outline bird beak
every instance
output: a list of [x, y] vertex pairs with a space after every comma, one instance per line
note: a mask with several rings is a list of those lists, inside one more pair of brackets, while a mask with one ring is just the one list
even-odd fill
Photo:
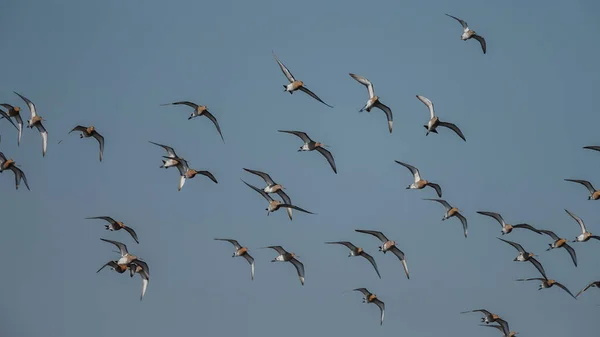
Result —
[[518, 259], [516, 256], [513, 260], [513, 261], [517, 261]]
[[410, 189], [410, 185], [406, 187], [406, 189]]

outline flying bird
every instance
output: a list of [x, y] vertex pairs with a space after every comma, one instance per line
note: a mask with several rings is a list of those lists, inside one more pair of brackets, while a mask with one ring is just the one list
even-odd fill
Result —
[[132, 262], [138, 259], [138, 257], [134, 255], [129, 253], [126, 245], [120, 242], [106, 239], [102, 238], [99, 239], [101, 240], [110, 243], [116, 246], [119, 250], [121, 257], [118, 261], [117, 259], [117, 264], [122, 265], [128, 265]]
[[461, 314], [476, 312], [480, 312], [484, 314], [484, 317], [481, 318], [481, 322], [485, 322], [483, 323], [488, 324], [494, 322], [495, 322], [499, 319], [501, 319], [501, 317], [497, 315], [492, 313], [485, 309], [474, 309], [476, 310], [472, 310], [461, 312]]
[[437, 184], [431, 182], [427, 180], [422, 179], [420, 175], [419, 170], [415, 167], [405, 163], [395, 160], [395, 162], [407, 168], [413, 175], [414, 179], [414, 183], [406, 187], [406, 189], [423, 189], [426, 185], [434, 189], [441, 199], [442, 195], [441, 187]]
[[516, 261], [523, 262], [528, 261], [532, 263], [541, 274], [544, 278], [547, 278], [543, 267], [540, 262], [535, 259], [533, 253], [526, 252], [520, 244], [499, 238], [498, 239], [505, 242], [509, 244], [519, 251], [519, 255], [512, 261]]
[[572, 242], [585, 242], [589, 240], [591, 238], [596, 240], [600, 240], [600, 236], [596, 236], [591, 234], [591, 232], [587, 231], [586, 227], [582, 219], [577, 216], [569, 211], [565, 209], [566, 212], [579, 224], [582, 231], [582, 232], [583, 233], [576, 237], [576, 239]]
[[527, 229], [539, 234], [542, 234], [539, 230], [530, 225], [526, 224], [519, 224], [515, 225], [507, 224], [504, 220], [500, 214], [492, 212], [484, 211], [477, 211], [477, 213], [483, 215], [491, 217], [498, 221], [502, 227], [502, 235], [508, 234], [512, 232], [513, 229], [520, 228]]
[[337, 242], [324, 242], [327, 244], [340, 244], [346, 246], [350, 251], [350, 255], [349, 253], [348, 257], [361, 256], [368, 260], [374, 268], [379, 278], [381, 278], [377, 265], [373, 257], [365, 252], [361, 247], [358, 247], [347, 241], [341, 241]]
[[237, 240], [230, 239], [216, 238], [213, 240], [226, 241], [230, 243], [234, 246], [235, 250], [235, 251], [232, 256], [233, 257], [241, 256], [245, 258], [247, 260], [251, 267], [251, 277], [252, 281], [254, 279], [255, 267], [254, 259], [248, 252], [248, 248], [240, 245]]
[[307, 88], [305, 86], [303, 81], [297, 80], [294, 77], [288, 69], [277, 57], [273, 51], [273, 55], [277, 62], [281, 70], [284, 74], [290, 83], [286, 85], [283, 85], [285, 92], [289, 92], [291, 95], [295, 90], [300, 90], [327, 106], [331, 108], [334, 107], [326, 103], [322, 100], [315, 94]]
[[[242, 180], [245, 184], [257, 192], [265, 198], [269, 203], [267, 209], [267, 216], [272, 212], [274, 212], [281, 208], [292, 208], [306, 213], [315, 214], [311, 212], [303, 209], [294, 205], [283, 203], [270, 197], [267, 193], [260, 189]], [[290, 219], [291, 221], [291, 216]]]
[[462, 139], [466, 142], [466, 139], [461, 130], [454, 124], [440, 121], [440, 119], [435, 115], [434, 106], [432, 102], [426, 97], [420, 95], [416, 95], [417, 98], [428, 107], [430, 114], [430, 119], [427, 125], [423, 125], [427, 130], [426, 137], [430, 132], [438, 134], [437, 127], [440, 126], [448, 128], [452, 130]]
[[321, 154], [326, 158], [334, 172], [337, 174], [337, 171], [333, 156], [329, 151], [325, 149], [326, 145], [322, 143], [313, 141], [305, 132], [297, 131], [292, 131], [278, 130], [278, 132], [288, 133], [295, 135], [301, 139], [305, 143], [299, 148], [298, 152], [303, 151], [312, 151], [316, 149]]
[[13, 93], [17, 94], [26, 103], [30, 111], [31, 115], [31, 119], [27, 121], [28, 123], [27, 128], [31, 128], [36, 127], [38, 130], [42, 138], [42, 145], [43, 155], [44, 157], [47, 149], [48, 133], [42, 123], [44, 119], [40, 116], [37, 113], [35, 105], [31, 101], [25, 97], [16, 92]]
[[302, 285], [304, 285], [305, 279], [305, 275], [304, 266], [301, 262], [296, 259], [296, 254], [292, 252], [288, 252], [280, 246], [269, 246], [261, 248], [270, 248], [275, 250], [279, 255], [274, 259], [270, 262], [290, 262], [296, 268], [299, 279]]
[[496, 325], [480, 325], [483, 326], [488, 327], [495, 328], [502, 332], [503, 333], [503, 337], [513, 337], [517, 335], [519, 333], [512, 331], [510, 331], [508, 324], [505, 320], [501, 319], [496, 320], [500, 324]]
[[594, 281], [590, 283], [579, 292], [576, 296], [577, 297], [578, 297], [584, 292], [590, 288], [594, 287], [600, 289], [600, 281]]
[[163, 156], [163, 157], [171, 160], [175, 160], [179, 163], [176, 166], [180, 173], [180, 182], [178, 187], [178, 191], [180, 191], [184, 185], [187, 179], [192, 179], [198, 174], [203, 175], [211, 179], [214, 183], [218, 183], [218, 182], [212, 173], [208, 171], [200, 171], [193, 169], [189, 168], [188, 162], [184, 158], [178, 157], [173, 157]]
[[[273, 181], [269, 174], [260, 171], [244, 168], [244, 170], [248, 172], [256, 175], [260, 177], [264, 180], [267, 185], [263, 190], [266, 193], [277, 193], [282, 199], [285, 204], [291, 204], [291, 200], [287, 194], [282, 190], [286, 189], [281, 185]], [[285, 208], [291, 221], [292, 218], [292, 208]]]
[[179, 158], [175, 151], [172, 147], [160, 144], [150, 141], [149, 142], [153, 144], [161, 147], [165, 149], [169, 158], [166, 160], [162, 160], [162, 164], [163, 163], [160, 167], [160, 168], [164, 168], [166, 169], [173, 166], [176, 166], [180, 163], [174, 158]]
[[549, 230], [538, 230], [542, 233], [547, 235], [551, 237], [554, 241], [553, 243], [549, 244], [550, 247], [546, 250], [548, 251], [557, 248], [565, 248], [568, 252], [571, 257], [574, 264], [577, 268], [577, 258], [575, 250], [569, 245], [567, 240], [565, 238], [561, 238], [558, 236], [553, 232]]
[[174, 105], [185, 105], [193, 108], [194, 110], [188, 118], [188, 120], [197, 117], [201, 116], [205, 116], [212, 121], [224, 143], [224, 139], [220, 127], [217, 120], [208, 110], [207, 106], [204, 105], [200, 106], [192, 102], [186, 101], [179, 101], [173, 103], [161, 104], [161, 106]]
[[383, 233], [378, 231], [368, 230], [355, 229], [356, 232], [373, 235], [380, 240], [383, 244], [378, 247], [380, 251], [384, 253], [384, 254], [388, 251], [390, 251], [399, 258], [403, 266], [407, 279], [410, 279], [409, 273], [404, 253], [396, 246], [396, 242], [388, 239]]
[[542, 278], [528, 278], [524, 279], [517, 279], [517, 281], [528, 281], [535, 280], [543, 282], [539, 286], [538, 290], [549, 288], [553, 287], [555, 285], [559, 287], [565, 291], [575, 299], [576, 299], [575, 295], [572, 294], [571, 291], [562, 284], [552, 279]]
[[130, 276], [133, 277], [136, 273], [140, 275], [142, 279], [142, 290], [140, 300], [142, 300], [146, 292], [149, 281], [149, 269], [147, 263], [143, 261], [136, 259], [130, 263], [129, 268], [130, 272]]
[[477, 40], [480, 44], [484, 54], [486, 54], [486, 43], [485, 39], [474, 31], [469, 28], [467, 22], [456, 17], [448, 14], [445, 14], [448, 16], [455, 19], [456, 20], [461, 24], [463, 28], [463, 32], [461, 36], [461, 40], [465, 41], [470, 39], [473, 38]]
[[105, 225], [105, 229], [111, 231], [117, 231], [123, 229], [128, 232], [135, 241], [135, 242], [139, 244], [138, 238], [136, 232], [131, 228], [127, 226], [122, 222], [118, 221], [116, 221], [112, 218], [108, 216], [99, 216], [95, 217], [89, 217], [84, 219], [100, 219], [105, 221], [109, 223], [108, 225]]
[[371, 293], [365, 288], [356, 288], [358, 289], [354, 289], [354, 291], [359, 291], [365, 296], [363, 299], [363, 303], [372, 303], [378, 306], [379, 307], [381, 312], [380, 317], [380, 325], [382, 325], [383, 324], [385, 308], [385, 303], [380, 300], [379, 300], [375, 294]]
[[0, 151], [0, 173], [8, 169], [14, 172], [15, 178], [16, 189], [18, 190], [21, 180], [23, 180], [28, 190], [30, 190], [26, 177], [22, 170], [16, 166], [15, 161], [11, 159], [7, 159], [4, 154]]
[[598, 200], [600, 197], [600, 190], [596, 190], [590, 182], [585, 180], [567, 179], [564, 180], [566, 181], [578, 183], [586, 187], [591, 195], [588, 196], [588, 200]]
[[369, 98], [364, 107], [359, 110], [361, 113], [364, 109], [369, 113], [373, 107], [377, 108], [385, 112], [387, 119], [389, 132], [392, 133], [393, 116], [391, 109], [387, 106], [380, 102], [379, 97], [374, 94], [374, 90], [373, 85], [369, 80], [364, 77], [352, 73], [348, 74], [354, 79], [360, 83], [367, 87]]
[[[20, 141], [21, 139], [23, 122], [20, 113], [21, 108], [17, 106], [13, 106], [9, 104], [3, 103], [4, 104], [0, 104], [0, 106], [2, 106], [7, 109], [7, 113], [8, 117], [12, 117], [16, 120], [17, 124], [18, 136], [18, 145], [20, 145]], [[6, 118], [7, 117], [2, 114], [2, 118]], [[14, 123], [10, 122], [14, 125]]]
[[423, 200], [435, 201], [443, 205], [446, 211], [446, 212], [442, 220], [443, 221], [452, 217], [456, 217], [461, 221], [463, 228], [463, 232], [465, 239], [467, 236], [467, 221], [465, 217], [461, 214], [460, 214], [458, 209], [457, 208], [452, 206], [446, 201], [442, 199], [425, 199]]
[[81, 131], [80, 138], [84, 138], [93, 137], [98, 141], [99, 145], [99, 157], [101, 162], [103, 157], [104, 143], [104, 137], [98, 133], [94, 126], [85, 127], [85, 126], [78, 125], [72, 129], [69, 133], [69, 134], [73, 132], [74, 131]]

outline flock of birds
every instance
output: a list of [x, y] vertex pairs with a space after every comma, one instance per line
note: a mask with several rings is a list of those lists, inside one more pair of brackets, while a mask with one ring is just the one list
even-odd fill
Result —
[[[261, 189], [242, 180], [246, 185], [258, 193], [268, 202], [267, 215], [280, 209], [285, 209], [290, 220], [292, 220], [292, 210], [310, 214], [315, 214], [293, 204], [284, 187], [273, 180], [269, 174], [244, 167], [245, 171], [263, 179], [266, 186]], [[142, 290], [140, 300], [144, 297], [149, 281], [149, 268], [146, 262], [129, 252], [127, 246], [122, 242], [101, 238], [101, 240], [117, 247], [120, 258], [106, 263], [97, 272], [107, 267], [121, 274], [129, 270], [131, 278], [138, 273], [142, 280]], [[519, 279], [518, 281], [540, 281], [539, 289], [551, 288], [555, 285], [562, 289], [575, 299], [591, 287], [600, 288], [600, 281], [591, 282], [575, 295], [566, 286], [548, 277], [541, 263], [519, 243], [498, 238], [516, 249], [518, 254], [513, 261], [528, 262], [535, 266], [541, 277]], [[467, 219], [458, 209], [443, 199], [440, 185], [422, 178], [418, 168], [409, 164], [396, 160], [396, 163], [407, 168], [413, 176], [413, 182], [405, 189], [421, 189], [431, 186], [439, 198], [424, 199], [439, 203], [446, 209], [442, 221], [455, 217], [459, 219], [462, 225], [464, 237], [467, 238]], [[516, 229], [524, 229], [552, 238], [548, 250], [563, 248], [568, 252], [575, 266], [577, 266], [577, 254], [567, 239], [560, 236], [549, 230], [539, 229], [527, 224], [508, 224], [500, 214], [487, 211], [478, 211], [477, 213], [494, 219], [502, 226], [501, 235], [509, 234]], [[150, 143], [163, 148], [166, 152], [160, 168], [176, 167], [179, 171], [179, 181], [178, 190], [182, 189], [186, 181], [200, 174], [218, 183], [212, 172], [192, 169], [185, 158], [178, 155], [172, 147], [150, 141]], [[388, 129], [392, 133], [393, 118], [392, 110], [380, 101], [379, 97], [375, 94], [373, 84], [365, 77], [350, 73], [351, 77], [367, 88], [369, 97], [362, 110], [369, 112], [376, 107], [386, 113]], [[380, 231], [356, 229], [357, 232], [374, 236], [381, 242], [379, 249], [382, 253], [391, 252], [398, 258], [408, 280], [410, 278], [406, 257], [395, 241], [390, 239]], [[323, 143], [312, 140], [306, 132], [289, 130], [278, 130], [279, 132], [295, 135], [304, 142], [298, 151], [317, 151], [326, 158], [333, 172], [337, 174], [337, 168], [333, 156]], [[453, 130], [462, 140], [466, 141], [464, 134], [455, 124], [443, 122], [435, 115], [433, 102], [423, 95], [415, 95], [428, 109], [431, 117], [425, 126], [427, 135], [431, 133], [438, 133], [437, 127], [441, 126]], [[45, 157], [48, 143], [48, 132], [42, 123], [44, 119], [39, 115], [33, 102], [21, 94], [14, 92], [26, 103], [32, 119], [27, 120], [27, 128], [37, 128], [42, 138], [42, 153]], [[285, 65], [273, 54], [275, 59], [289, 83], [283, 86], [285, 92], [292, 94], [298, 90], [303, 92], [325, 105], [332, 108], [304, 85], [303, 81], [296, 79]], [[496, 328], [506, 337], [511, 337], [517, 334], [509, 328], [507, 321], [500, 316], [485, 309], [464, 311], [463, 313], [480, 312], [485, 316], [480, 320], [488, 327]], [[279, 254], [270, 262], [290, 262], [296, 269], [300, 282], [304, 286], [305, 278], [304, 264], [297, 259], [296, 253], [289, 252], [280, 246], [266, 246]], [[20, 145], [23, 124], [20, 107], [5, 103], [0, 105], [8, 111], [0, 109], [1, 119], [8, 121], [17, 129], [18, 143]], [[180, 101], [161, 105], [184, 105], [194, 109], [188, 119], [204, 116], [211, 120], [220, 136], [224, 140], [218, 121], [205, 105], [198, 105], [189, 101]], [[375, 259], [363, 249], [348, 241], [332, 241], [325, 244], [342, 245], [349, 249], [349, 257], [361, 256], [369, 261], [380, 279], [381, 277]], [[0, 173], [8, 169], [14, 172], [16, 190], [22, 181], [29, 190], [26, 174], [0, 151]], [[252, 281], [255, 273], [255, 262], [247, 247], [241, 245], [237, 240], [225, 238], [215, 238], [214, 240], [230, 242], [234, 248], [233, 257], [243, 257], [250, 264]], [[80, 138], [94, 137], [99, 142], [99, 161], [103, 160], [104, 138], [93, 126], [76, 125], [70, 132], [80, 132]], [[106, 222], [105, 229], [111, 231], [125, 230], [139, 244], [138, 236], [134, 230], [123, 223], [108, 216], [96, 216], [85, 219], [99, 219]], [[484, 54], [486, 53], [486, 41], [482, 36], [471, 30], [465, 21], [453, 16], [446, 14], [460, 23], [464, 29], [460, 39], [464, 41], [474, 39], [479, 42]], [[591, 239], [600, 240], [600, 236], [594, 235], [588, 231], [582, 219], [569, 211], [565, 210], [579, 225], [581, 232], [572, 242], [586, 242]], [[380, 308], [380, 324], [384, 323], [385, 303], [366, 288], [356, 288], [364, 295], [363, 303], [373, 303]], [[590, 182], [585, 180], [565, 179], [566, 181], [578, 183], [586, 187], [590, 193], [588, 200], [600, 200], [600, 190], [596, 190]], [[600, 146], [586, 146], [585, 149], [600, 151]], [[273, 198], [274, 193], [280, 197], [281, 201]]]

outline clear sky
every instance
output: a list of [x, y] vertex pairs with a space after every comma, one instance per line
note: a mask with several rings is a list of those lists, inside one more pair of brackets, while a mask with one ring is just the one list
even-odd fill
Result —
[[[156, 1], [52, 1], [6, 0], [0, 12], [1, 64], [0, 101], [24, 107], [23, 120], [30, 119], [24, 104], [13, 90], [34, 101], [49, 133], [48, 153], [42, 158], [40, 134], [25, 128], [19, 148], [15, 128], [0, 120], [0, 150], [22, 167], [32, 188], [15, 190], [12, 171], [0, 175], [2, 226], [0, 253], [4, 260], [0, 294], [0, 335], [5, 336], [107, 336], [114, 333], [130, 336], [279, 336], [384, 336], [500, 336], [496, 330], [479, 327], [480, 314], [460, 315], [463, 310], [486, 308], [504, 317], [523, 336], [593, 336], [600, 303], [600, 290], [592, 289], [575, 301], [558, 287], [537, 291], [538, 282], [515, 282], [519, 278], [539, 276], [533, 265], [512, 261], [518, 251], [499, 241], [500, 227], [494, 220], [474, 213], [481, 210], [500, 212], [510, 224], [526, 222], [572, 240], [580, 233], [577, 224], [564, 212], [566, 208], [583, 218], [591, 231], [600, 235], [599, 201], [588, 201], [586, 189], [563, 178], [587, 179], [600, 188], [600, 153], [581, 148], [600, 144], [596, 98], [600, 84], [598, 1], [343, 1]], [[574, 243], [580, 263], [576, 269], [565, 250], [545, 251], [551, 238], [517, 230], [503, 238], [518, 242], [538, 256], [549, 277], [565, 284], [575, 293], [591, 281], [600, 279], [600, 242]], [[266, 201], [239, 180], [263, 187], [262, 180], [243, 171], [242, 167], [265, 171], [285, 187], [294, 204], [318, 214], [295, 213], [292, 223], [281, 210], [266, 217]], [[100, 237], [120, 241], [149, 263], [151, 278], [146, 297], [140, 303], [141, 280], [107, 270], [95, 273], [102, 264], [119, 256]], [[441, 184], [444, 199], [461, 209], [469, 222], [469, 238], [463, 238], [458, 218], [442, 222], [443, 206], [421, 199], [436, 197], [433, 189], [405, 190], [413, 178], [395, 159], [419, 167], [424, 178]], [[164, 152], [148, 140], [173, 146], [194, 168], [212, 171], [219, 183], [198, 175], [179, 192], [177, 169], [159, 169]], [[382, 101], [394, 111], [394, 131], [389, 135], [383, 111], [358, 112], [368, 98], [366, 89], [347, 75], [352, 72], [369, 78]], [[358, 228], [384, 231], [405, 252], [412, 279], [407, 280], [396, 257], [378, 252], [378, 240], [353, 231]], [[338, 166], [337, 176], [319, 153], [296, 152], [303, 143], [295, 136], [278, 133], [278, 129], [306, 131], [313, 139], [328, 144]], [[303, 93], [283, 93], [285, 79], [272, 55], [272, 50], [312, 90], [334, 108], [329, 108]], [[466, 144], [447, 128], [425, 137], [428, 112], [415, 95], [430, 97], [440, 118], [459, 125], [467, 139]], [[298, 254], [306, 269], [306, 285], [301, 287], [292, 265], [268, 262], [278, 254], [261, 246], [278, 245]], [[189, 107], [160, 105], [181, 99], [207, 105], [222, 126], [225, 144], [205, 116], [188, 121]], [[349, 240], [374, 255], [383, 278], [379, 280], [370, 265], [362, 258], [347, 258], [347, 248], [325, 245], [324, 241]], [[98, 162], [98, 142], [67, 133], [76, 125], [93, 125], [107, 139], [103, 162]], [[233, 246], [214, 237], [234, 238], [249, 248], [256, 261], [256, 278], [251, 282], [248, 263], [241, 258], [231, 258]], [[83, 218], [108, 215], [133, 227], [139, 235], [139, 246], [124, 232], [107, 232], [102, 221]], [[460, 41], [461, 25], [444, 14], [459, 16], [487, 40], [488, 53], [484, 56], [477, 41]], [[380, 327], [378, 307], [361, 303], [361, 294], [350, 289], [366, 287], [387, 304], [384, 324]]]

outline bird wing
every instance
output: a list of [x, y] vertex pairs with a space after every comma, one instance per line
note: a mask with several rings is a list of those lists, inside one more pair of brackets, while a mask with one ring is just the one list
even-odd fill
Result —
[[255, 269], [254, 258], [247, 253], [243, 255], [242, 255], [248, 262], [251, 266], [251, 276], [252, 280], [254, 279]]
[[360, 292], [366, 297], [370, 296], [372, 294], [365, 288], [355, 288], [357, 289], [353, 289], [353, 291], [358, 291]]
[[212, 173], [208, 171], [196, 171], [197, 173], [205, 176], [211, 179], [213, 182], [218, 183], [218, 182]]
[[381, 241], [385, 243], [385, 242], [389, 241], [387, 237], [381, 232], [379, 231], [367, 230], [355, 229], [356, 232], [368, 234], [372, 235], [376, 237]]
[[224, 140], [220, 127], [216, 118], [207, 110], [205, 110], [202, 114], [204, 115], [213, 122], [223, 142], [224, 142]]
[[192, 102], [188, 101], [179, 101], [177, 102], [164, 104], [160, 104], [163, 106], [170, 105], [185, 105], [193, 108], [196, 109], [198, 108], [198, 105]]
[[539, 234], [542, 234], [539, 230], [528, 224], [517, 224], [512, 226], [514, 227], [512, 228], [521, 228], [530, 230]]
[[[291, 200], [287, 194], [282, 190], [281, 189], [276, 192], [282, 199], [285, 205], [286, 204], [291, 204]], [[286, 208], [287, 213], [290, 220], [292, 220], [292, 208]]]
[[267, 246], [262, 248], [269, 248], [273, 249], [278, 253], [281, 255], [286, 254], [287, 252], [286, 250], [281, 247], [283, 246]]
[[577, 258], [575, 250], [569, 245], [565, 243], [563, 246], [568, 252], [570, 255], [573, 261], [575, 266], [577, 266]]
[[269, 174], [259, 171], [258, 171], [245, 168], [243, 169], [248, 172], [256, 175], [260, 177], [269, 185], [275, 185], [275, 183], [272, 179]]
[[380, 109], [385, 112], [387, 118], [388, 124], [388, 128], [391, 134], [392, 130], [393, 118], [392, 112], [390, 108], [384, 104], [380, 102], [377, 102], [374, 106]]
[[261, 189], [258, 188], [242, 180], [245, 184], [263, 196], [269, 202], [273, 200], [270, 196]]
[[96, 131], [93, 133], [93, 137], [98, 141], [99, 145], [99, 152], [100, 160], [101, 162], [103, 157], [104, 143], [104, 137], [97, 132]]
[[585, 225], [582, 219], [569, 211], [565, 209], [566, 212], [574, 219], [575, 219], [580, 226], [583, 233], [587, 232]]
[[446, 210], [447, 211], [451, 209], [452, 207], [448, 202], [442, 199], [427, 199], [427, 198], [423, 200], [435, 201], [443, 205]]
[[567, 287], [562, 284], [558, 282], [555, 282], [555, 286], [556, 285], [561, 288], [565, 291], [571, 296], [576, 299], [577, 299]]
[[467, 220], [462, 214], [458, 213], [457, 212], [456, 217], [461, 221], [463, 228], [464, 236], [467, 237], [467, 233], [468, 229], [467, 224]]
[[491, 217], [495, 219], [503, 226], [506, 224], [501, 215], [497, 213], [485, 211], [477, 211], [477, 213]]
[[476, 310], [472, 310], [461, 312], [461, 314], [468, 313], [476, 312], [480, 312], [486, 315], [486, 316], [490, 316], [493, 314], [485, 309], [474, 309]]
[[349, 249], [351, 250], [355, 250], [356, 248], [357, 247], [350, 242], [346, 241], [339, 241], [337, 242], [324, 242], [327, 244], [340, 244], [345, 246]]
[[398, 248], [399, 247], [394, 246], [390, 249], [391, 252], [399, 258], [403, 266], [403, 268], [408, 279], [410, 279], [407, 265], [404, 253]]
[[497, 319], [496, 322], [498, 322], [501, 328], [501, 331], [503, 331], [506, 337], [507, 336], [510, 334], [510, 329], [508, 323], [503, 319]]
[[526, 278], [524, 279], [518, 279], [515, 281], [530, 281], [534, 280], [539, 281], [544, 281], [547, 279], [541, 278]]
[[414, 177], [414, 181], [417, 182], [421, 179], [419, 171], [417, 168], [411, 165], [395, 160], [395, 162], [407, 168], [412, 173]]
[[43, 126], [41, 122], [37, 124], [36, 123], [36, 127], [40, 133], [40, 134], [42, 138], [42, 145], [43, 155], [45, 156], [46, 151], [47, 147], [48, 137], [48, 133], [44, 126]]
[[429, 110], [430, 114], [430, 118], [434, 118], [435, 117], [434, 106], [432, 102], [427, 97], [420, 95], [416, 95], [416, 96], [422, 103], [426, 105]]
[[549, 236], [554, 240], [559, 240], [559, 238], [553, 231], [547, 230], [538, 230], [540, 233], [545, 234]]
[[315, 99], [327, 106], [332, 108], [334, 107], [326, 103], [315, 94], [307, 88], [303, 86], [302, 86], [298, 89], [304, 92]]
[[14, 117], [17, 122], [18, 128], [18, 145], [20, 145], [20, 142], [22, 133], [23, 123], [22, 119], [20, 115], [17, 115]]
[[460, 129], [454, 124], [452, 123], [444, 122], [440, 121], [439, 124], [439, 126], [446, 127], [454, 131], [459, 137], [465, 141], [466, 141], [466, 139], [464, 135]]
[[337, 174], [337, 171], [334, 159], [331, 153], [326, 149], [322, 147], [317, 147], [316, 151], [317, 150], [320, 153], [326, 158], [330, 165], [333, 171]]
[[289, 81], [291, 83], [295, 81], [295, 79], [291, 72], [289, 70], [278, 58], [275, 54], [276, 53], [272, 52], [274, 57], [276, 60], [281, 70]]
[[75, 131], [85, 132], [87, 129], [87, 127], [80, 125], [75, 126], [70, 132], [69, 130], [69, 134]]
[[120, 242], [115, 241], [102, 238], [99, 239], [101, 240], [110, 243], [111, 243], [117, 247], [119, 248], [121, 256], [123, 256], [126, 254], [128, 254], [128, 251], [126, 245]]
[[37, 114], [35, 106], [30, 100], [20, 94], [16, 92], [13, 92], [16, 94], [26, 103], [31, 113], [31, 117], [33, 120], [33, 117], [37, 116]]
[[486, 54], [486, 42], [484, 38], [481, 36], [476, 34], [472, 36], [475, 39], [479, 42], [482, 48], [483, 53]]
[[15, 176], [16, 184], [16, 188], [18, 189], [21, 178], [29, 191], [30, 189], [30, 188], [28, 184], [27, 179], [25, 175], [22, 170], [17, 167], [13, 165], [10, 169], [14, 172]]
[[600, 146], [586, 146], [582, 148], [586, 149], [590, 149], [598, 151], [600, 151]]
[[4, 163], [7, 160], [5, 155], [1, 152], [0, 153], [0, 165]]
[[468, 27], [468, 26], [467, 22], [454, 16], [447, 14], [446, 15], [448, 16], [455, 19], [456, 20], [461, 24], [464, 29], [467, 29]]
[[124, 230], [128, 232], [136, 242], [137, 243], [139, 244], [139, 241], [136, 232], [131, 228], [126, 226], [125, 228], [124, 226]]
[[295, 135], [300, 138], [306, 143], [308, 143], [312, 142], [312, 141], [308, 135], [305, 132], [295, 131], [278, 130], [278, 132], [280, 132], [287, 133]]
[[161, 147], [165, 149], [170, 157], [177, 157], [177, 155], [172, 147], [171, 147], [164, 145], [160, 144], [150, 141], [149, 142], [153, 144]]
[[592, 282], [586, 286], [580, 291], [577, 293], [576, 297], [580, 296], [580, 295], [591, 287], [595, 285], [596, 283], [597, 282]]
[[595, 191], [594, 187], [592, 185], [589, 181], [584, 180], [570, 179], [563, 179], [566, 181], [578, 183], [583, 185], [587, 188], [589, 192], [593, 194]]
[[535, 259], [535, 258], [532, 257], [527, 260], [529, 261], [536, 267], [543, 277], [547, 279], [547, 277], [543, 267], [540, 262]]
[[380, 325], [382, 325], [384, 319], [385, 307], [385, 303], [380, 300], [376, 298], [371, 302], [373, 303], [379, 307], [381, 311], [380, 321]]
[[216, 238], [213, 240], [226, 241], [230, 243], [234, 246], [236, 250], [240, 249], [242, 247], [237, 240], [232, 239]]
[[434, 189], [439, 197], [441, 198], [442, 197], [442, 193], [441, 188], [438, 184], [429, 182], [427, 185]]
[[99, 269], [98, 269], [97, 273], [98, 273], [107, 266], [109, 266], [115, 269], [119, 268], [118, 264], [114, 261], [110, 261], [105, 264]]
[[366, 259], [371, 263], [375, 270], [379, 278], [381, 278], [377, 265], [373, 257], [367, 253], [363, 251], [360, 254], [360, 256], [364, 257]]
[[509, 244], [515, 248], [520, 252], [522, 253], [526, 253], [526, 252], [523, 247], [519, 244], [518, 243], [507, 240], [501, 239], [503, 238], [497, 238], [500, 240], [505, 242]]
[[292, 259], [288, 261], [294, 265], [296, 269], [300, 280], [302, 285], [304, 285], [305, 276], [304, 265], [299, 261], [295, 258], [292, 258]]
[[314, 214], [315, 213], [306, 210], [297, 206], [289, 204], [285, 204], [283, 203], [278, 205], [280, 206], [278, 207], [285, 208], [289, 208], [296, 209], [296, 210], [310, 214]]
[[351, 73], [349, 73], [350, 76], [360, 83], [367, 87], [369, 98], [373, 98], [374, 96], [374, 88], [372, 82], [370, 82], [367, 78]]
[[116, 221], [112, 218], [108, 216], [100, 216], [96, 217], [89, 217], [84, 219], [101, 219], [106, 221], [113, 225], [116, 224]]
[[20, 129], [15, 125], [15, 124], [10, 118], [6, 112], [0, 109], [0, 115], [7, 120], [18, 130]]

